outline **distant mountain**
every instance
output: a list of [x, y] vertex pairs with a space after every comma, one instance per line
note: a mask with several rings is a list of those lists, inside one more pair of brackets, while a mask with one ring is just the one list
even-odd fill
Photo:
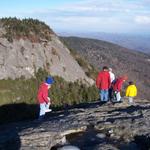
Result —
[[98, 69], [102, 69], [103, 66], [106, 65], [113, 68], [114, 71], [117, 76], [127, 74], [129, 78], [129, 80], [133, 80], [137, 85], [138, 89], [138, 94], [140, 97], [150, 99], [149, 95], [150, 91], [150, 55], [135, 51], [131, 51], [130, 49], [125, 48], [118, 45], [103, 41], [90, 39], [85, 38], [71, 37], [63, 37], [61, 38], [68, 47], [75, 50]]
[[124, 34], [102, 33], [103, 32], [97, 33], [79, 33], [73, 32], [75, 33], [63, 32], [58, 33], [63, 36], [77, 36], [79, 37], [90, 38], [102, 40], [114, 43], [122, 46], [127, 48], [139, 51], [146, 53], [149, 53], [150, 55], [150, 35], [138, 35]]

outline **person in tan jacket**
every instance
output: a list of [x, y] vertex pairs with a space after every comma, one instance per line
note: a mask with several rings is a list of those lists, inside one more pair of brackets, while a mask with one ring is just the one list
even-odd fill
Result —
[[128, 86], [126, 90], [126, 97], [129, 97], [129, 104], [132, 104], [133, 103], [133, 99], [136, 95], [137, 97], [137, 89], [133, 82], [131, 81], [130, 81]]

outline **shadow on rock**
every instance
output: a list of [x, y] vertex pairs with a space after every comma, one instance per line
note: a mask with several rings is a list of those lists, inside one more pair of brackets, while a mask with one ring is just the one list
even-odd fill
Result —
[[37, 117], [38, 113], [39, 110], [38, 105], [32, 104], [34, 105], [24, 104], [26, 103], [22, 103], [18, 104], [14, 104], [4, 105], [0, 107], [0, 124], [4, 124], [12, 122], [16, 122], [19, 121], [35, 119]]
[[144, 135], [138, 135], [134, 137], [134, 141], [138, 146], [140, 149], [141, 150], [149, 150], [150, 148], [150, 136]]
[[77, 109], [81, 108], [86, 109], [91, 108], [95, 108], [100, 106], [104, 104], [100, 103], [100, 101], [93, 101], [95, 102], [83, 103], [77, 104], [72, 106], [68, 106], [66, 105], [67, 110], [68, 109], [70, 109], [79, 108]]
[[128, 106], [130, 107], [116, 109], [111, 111], [108, 111], [108, 113], [119, 112], [124, 112], [130, 114], [136, 111], [141, 110], [146, 110], [150, 109], [150, 106]]
[[149, 150], [150, 148], [150, 137], [147, 135], [136, 135], [134, 138], [134, 140], [127, 144], [125, 144], [121, 145], [119, 149], [122, 150]]
[[[21, 143], [19, 133], [20, 132], [25, 129], [30, 128], [34, 128], [40, 125], [42, 123], [29, 123], [29, 121], [34, 119], [37, 118], [38, 112], [38, 106], [36, 105], [30, 105], [23, 103], [19, 104], [14, 104], [4, 105], [0, 107], [0, 125], [1, 123], [0, 130], [0, 149], [5, 150], [19, 150], [21, 146]], [[22, 121], [26, 121], [26, 123], [20, 122]], [[19, 123], [11, 123], [14, 122], [18, 122], [19, 120]]]
[[136, 116], [133, 116], [129, 117], [131, 116], [127, 117], [129, 116], [125, 117], [119, 117], [111, 118], [107, 118], [105, 122], [109, 122], [113, 123], [117, 120], [125, 120], [129, 119], [133, 120], [143, 118], [143, 115], [141, 114]]

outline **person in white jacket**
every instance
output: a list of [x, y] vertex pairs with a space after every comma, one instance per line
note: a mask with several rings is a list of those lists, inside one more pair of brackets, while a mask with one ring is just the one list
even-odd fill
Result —
[[112, 68], [109, 68], [109, 72], [111, 81], [112, 84], [115, 79], [115, 75], [112, 71]]
[[[109, 71], [111, 82], [112, 85], [113, 83], [115, 80], [115, 75], [112, 71], [112, 68], [109, 68]], [[112, 100], [113, 96], [112, 95], [113, 90], [112, 92], [113, 88], [112, 90], [112, 86], [111, 86], [109, 90], [109, 100]]]

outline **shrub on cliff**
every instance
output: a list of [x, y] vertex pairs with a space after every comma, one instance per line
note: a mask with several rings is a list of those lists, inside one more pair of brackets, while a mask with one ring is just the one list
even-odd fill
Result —
[[[36, 116], [38, 112], [37, 101], [36, 99], [38, 88], [41, 82], [43, 82], [48, 74], [47, 72], [41, 69], [39, 69], [39, 70], [36, 74], [36, 78], [28, 79], [23, 78], [13, 80], [11, 79], [4, 80], [0, 80], [0, 117], [2, 117], [0, 123], [4, 123], [13, 121], [17, 121], [27, 119], [31, 119], [36, 118]], [[94, 101], [98, 99], [98, 92], [95, 86], [87, 87], [86, 85], [79, 81], [73, 82], [66, 82], [63, 78], [56, 76], [54, 78], [55, 82], [52, 86], [50, 93], [49, 92], [52, 102], [52, 107], [58, 108], [58, 107], [74, 105], [76, 104]]]
[[50, 40], [51, 40], [51, 34], [55, 34], [54, 33], [50, 28], [50, 27], [43, 22], [40, 21], [36, 19], [30, 19], [32, 18], [27, 19], [23, 19], [11, 18], [2, 18], [0, 21], [5, 29], [6, 31], [6, 32], [3, 36], [7, 38], [9, 40], [7, 41], [13, 42], [13, 39], [21, 39], [21, 38], [30, 40], [32, 42], [40, 42], [41, 39]]

